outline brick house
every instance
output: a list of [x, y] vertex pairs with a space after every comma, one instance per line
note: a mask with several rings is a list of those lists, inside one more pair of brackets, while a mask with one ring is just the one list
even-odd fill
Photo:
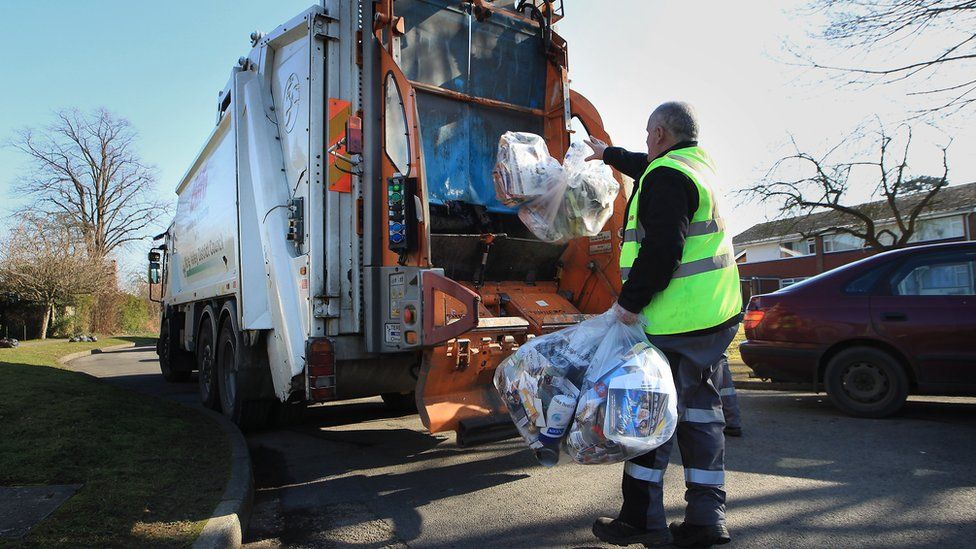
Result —
[[[866, 246], [862, 240], [844, 233], [822, 233], [826, 228], [842, 225], [842, 216], [831, 210], [806, 216], [779, 220], [757, 224], [735, 236], [733, 243], [742, 284], [743, 297], [746, 302], [753, 295], [768, 293], [815, 275], [874, 254], [880, 251]], [[911, 241], [915, 245], [976, 239], [976, 183], [945, 187], [936, 195], [927, 211], [920, 216], [916, 232]], [[857, 205], [859, 210], [869, 213], [878, 223], [879, 229], [896, 227], [884, 200]], [[916, 195], [900, 198], [897, 204], [902, 212], [908, 211], [921, 198]]]

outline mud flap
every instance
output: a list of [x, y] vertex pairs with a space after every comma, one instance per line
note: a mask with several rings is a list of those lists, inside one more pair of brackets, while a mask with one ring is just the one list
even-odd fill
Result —
[[[463, 421], [470, 425], [500, 422], [508, 413], [493, 384], [493, 378], [496, 367], [524, 341], [529, 329], [529, 323], [524, 319], [516, 317], [481, 318], [478, 326], [461, 337], [425, 351], [417, 387], [418, 411], [423, 422], [430, 432], [457, 430]], [[489, 416], [498, 416], [488, 421]]]

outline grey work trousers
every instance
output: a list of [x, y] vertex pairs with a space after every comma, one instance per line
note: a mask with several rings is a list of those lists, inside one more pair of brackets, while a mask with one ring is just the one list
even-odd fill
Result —
[[658, 449], [628, 461], [625, 465], [622, 482], [623, 504], [618, 518], [635, 527], [648, 530], [667, 528], [663, 499], [663, 478], [675, 439], [680, 450], [685, 477], [686, 522], [695, 525], [717, 525], [725, 522], [724, 460], [724, 419], [720, 394], [723, 354], [735, 336], [738, 325], [714, 333], [700, 336], [648, 336], [649, 341], [661, 350], [669, 360], [677, 392], [677, 410], [680, 420], [674, 436]]
[[723, 354], [721, 362], [721, 379], [719, 383], [720, 394], [725, 421], [727, 427], [741, 428], [741, 414], [736, 391], [733, 382], [729, 366], [727, 355]]

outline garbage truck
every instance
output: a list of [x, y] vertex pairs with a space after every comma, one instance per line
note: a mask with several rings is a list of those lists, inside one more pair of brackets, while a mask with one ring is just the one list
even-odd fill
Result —
[[288, 410], [314, 403], [379, 395], [390, 405], [415, 405], [430, 432], [457, 430], [459, 442], [472, 441], [508, 416], [491, 383], [495, 367], [527, 339], [572, 325], [611, 306], [620, 290], [618, 255], [622, 240], [624, 191], [617, 196], [613, 215], [598, 234], [557, 244], [536, 239], [493, 191], [492, 172], [500, 136], [509, 130], [542, 135], [552, 156], [561, 159], [571, 143], [588, 135], [610, 142], [594, 105], [570, 87], [568, 45], [554, 27], [566, 14], [562, 2], [546, 0], [324, 0], [266, 34], [252, 33], [250, 53], [238, 59], [216, 101], [214, 128], [177, 187], [176, 216], [148, 253], [151, 291], [163, 310], [157, 347], [162, 375], [169, 381], [188, 381], [196, 370], [201, 401], [247, 428], [261, 427]]

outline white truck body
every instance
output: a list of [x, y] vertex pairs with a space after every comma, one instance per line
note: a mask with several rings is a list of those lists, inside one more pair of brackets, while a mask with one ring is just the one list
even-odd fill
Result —
[[[361, 322], [358, 300], [359, 285], [358, 239], [348, 237], [353, 230], [353, 200], [349, 193], [324, 197], [325, 97], [340, 97], [355, 102], [358, 71], [351, 69], [357, 12], [339, 14], [339, 19], [323, 15], [355, 4], [328, 0], [323, 7], [313, 7], [260, 39], [248, 56], [240, 61], [220, 99], [219, 121], [204, 147], [180, 183], [176, 215], [168, 233], [169, 277], [164, 300], [167, 305], [191, 307], [203, 300], [231, 296], [236, 298], [239, 328], [246, 331], [270, 330], [267, 346], [275, 394], [283, 401], [291, 395], [293, 378], [303, 374], [306, 341], [311, 337], [356, 331]], [[283, 238], [289, 231], [289, 218], [302, 217], [303, 232], [296, 241]], [[183, 331], [186, 348], [193, 349], [193, 329]], [[325, 232], [346, 237], [326, 239]], [[307, 207], [325, 202], [325, 209]], [[342, 273], [357, 273], [353, 281]]]

